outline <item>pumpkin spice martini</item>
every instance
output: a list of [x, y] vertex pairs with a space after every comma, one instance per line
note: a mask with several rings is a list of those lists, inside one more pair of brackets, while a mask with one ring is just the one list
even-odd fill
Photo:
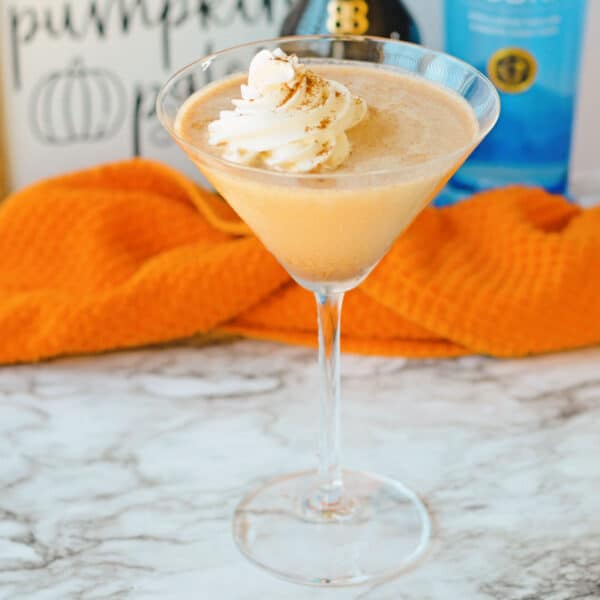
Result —
[[[344, 292], [360, 284], [410, 222], [429, 202], [497, 121], [500, 100], [492, 84], [472, 67], [449, 56], [419, 46], [376, 38], [345, 36], [305, 36], [243, 45], [199, 60], [172, 77], [158, 96], [157, 111], [163, 124], [204, 175], [240, 215], [298, 283], [316, 294], [321, 378], [321, 427], [318, 470], [282, 476], [249, 493], [239, 504], [233, 522], [235, 542], [251, 561], [281, 578], [310, 585], [349, 585], [389, 577], [411, 567], [426, 552], [431, 530], [427, 509], [417, 495], [398, 481], [374, 474], [340, 469], [340, 315]], [[198, 91], [181, 95], [192, 80]]]
[[[472, 109], [461, 96], [413, 75], [361, 64], [311, 64], [309, 68], [277, 49], [272, 53], [264, 49], [251, 61], [249, 74], [236, 75], [206, 87], [190, 97], [180, 109], [175, 124], [175, 132], [192, 147], [236, 163], [291, 174], [336, 174], [337, 179], [299, 178], [292, 187], [271, 175], [249, 179], [236, 170], [213, 169], [193, 152], [190, 156], [208, 179], [256, 233], [292, 275], [300, 281], [325, 283], [338, 289], [353, 287], [380, 259], [398, 235], [430, 200], [440, 185], [475, 144], [480, 130]], [[392, 176], [380, 178], [376, 185], [361, 185], [360, 176], [388, 170]], [[395, 175], [398, 166], [413, 167], [409, 176], [399, 180]]]

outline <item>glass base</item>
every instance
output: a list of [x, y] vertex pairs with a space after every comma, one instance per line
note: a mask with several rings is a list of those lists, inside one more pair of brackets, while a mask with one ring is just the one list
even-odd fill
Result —
[[316, 507], [315, 498], [319, 497], [316, 474], [312, 472], [302, 472], [275, 479], [245, 497], [236, 509], [233, 525], [234, 538], [241, 552], [254, 563], [276, 576], [296, 583], [319, 586], [339, 586], [359, 584], [395, 576], [414, 565], [425, 554], [431, 535], [431, 525], [427, 510], [417, 495], [400, 483], [390, 479], [362, 472], [344, 471], [345, 492], [338, 505], [328, 505], [325, 510]]

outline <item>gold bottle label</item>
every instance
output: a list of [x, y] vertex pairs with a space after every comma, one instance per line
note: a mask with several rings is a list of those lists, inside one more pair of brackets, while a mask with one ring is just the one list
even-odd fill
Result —
[[499, 90], [508, 93], [514, 94], [521, 93], [528, 90], [534, 83], [537, 75], [537, 62], [534, 56], [528, 51], [522, 48], [511, 47], [498, 50], [491, 57], [488, 62], [487, 68], [489, 77]]
[[327, 27], [330, 33], [337, 34], [352, 34], [361, 35], [367, 32], [369, 27], [368, 12], [369, 7], [365, 0], [330, 0], [328, 4], [328, 16]]

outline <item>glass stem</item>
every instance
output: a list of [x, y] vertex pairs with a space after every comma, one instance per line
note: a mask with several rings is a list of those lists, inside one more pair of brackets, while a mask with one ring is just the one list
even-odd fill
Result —
[[319, 459], [319, 486], [317, 504], [320, 510], [330, 510], [341, 501], [343, 485], [340, 463], [341, 439], [341, 392], [340, 369], [340, 330], [341, 312], [344, 293], [320, 293], [316, 292], [318, 312], [320, 387], [321, 413]]

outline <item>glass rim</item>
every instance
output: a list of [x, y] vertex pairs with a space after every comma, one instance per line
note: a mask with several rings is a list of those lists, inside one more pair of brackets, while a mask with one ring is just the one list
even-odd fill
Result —
[[[472, 65], [450, 54], [415, 43], [376, 36], [352, 35], [317, 34], [276, 37], [237, 44], [201, 57], [175, 71], [160, 88], [155, 105], [156, 113], [159, 121], [177, 143], [208, 162], [215, 162], [223, 167], [255, 175], [306, 180], [340, 179], [389, 175], [399, 175], [403, 173], [416, 171], [470, 153], [486, 136], [498, 121], [501, 103], [499, 93], [489, 78]], [[444, 58], [464, 67], [483, 82], [492, 91], [493, 104], [496, 108], [494, 117], [485, 128], [480, 127], [477, 136], [470, 142], [450, 153], [413, 165], [400, 165], [394, 168], [357, 172], [338, 172], [334, 171], [312, 172], [293, 172], [277, 171], [261, 167], [240, 164], [202, 150], [179, 135], [171, 124], [163, 108], [164, 100], [172, 86], [184, 76], [203, 64], [235, 51], [254, 46], [258, 47], [265, 44], [284, 43], [299, 41], [365, 41], [415, 47], [430, 55]], [[432, 81], [417, 73], [407, 73], [445, 89], [452, 89], [438, 82]], [[372, 65], [369, 61], [354, 61]]]

